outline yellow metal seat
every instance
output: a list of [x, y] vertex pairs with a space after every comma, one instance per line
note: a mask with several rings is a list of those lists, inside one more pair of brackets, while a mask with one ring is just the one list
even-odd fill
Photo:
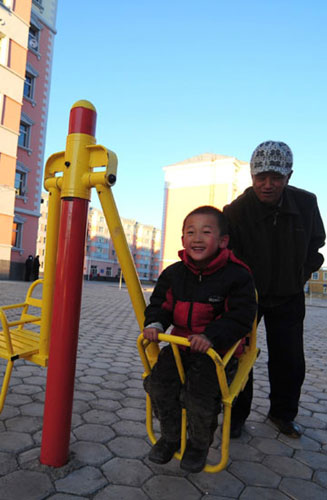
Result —
[[[0, 318], [2, 326], [0, 333], [0, 358], [7, 360], [7, 363], [2, 385], [0, 396], [0, 412], [2, 411], [7, 393], [14, 361], [20, 358], [28, 359], [39, 352], [40, 339], [39, 328], [32, 329], [28, 327], [35, 324], [39, 327], [41, 319], [42, 299], [36, 298], [32, 296], [34, 289], [39, 285], [43, 283], [43, 280], [36, 280], [29, 288], [24, 302], [0, 307]], [[7, 315], [17, 314], [21, 308], [19, 319], [10, 320]]]
[[[255, 318], [251, 331], [246, 337], [245, 349], [239, 360], [239, 364], [237, 372], [229, 387], [226, 378], [225, 368], [241, 341], [239, 341], [221, 358], [214, 349], [210, 348], [206, 353], [215, 362], [218, 381], [222, 395], [223, 415], [221, 450], [220, 462], [215, 465], [206, 464], [204, 471], [213, 473], [218, 472], [224, 469], [228, 463], [230, 434], [231, 414], [232, 405], [240, 392], [245, 386], [250, 372], [259, 354], [259, 350], [256, 346], [256, 334], [257, 322]], [[189, 346], [190, 344], [187, 339], [166, 334], [159, 334], [159, 340], [171, 344], [174, 354], [177, 367], [182, 384], [185, 384], [185, 375], [179, 352], [178, 345]], [[151, 373], [151, 366], [153, 366], [153, 360], [147, 351], [150, 342], [144, 338], [142, 333], [137, 340], [138, 348], [141, 359], [145, 369], [144, 378]], [[155, 444], [157, 440], [153, 430], [153, 421], [152, 408], [150, 396], [146, 393], [146, 424], [148, 435], [152, 443]], [[181, 459], [185, 450], [187, 435], [187, 417], [186, 410], [182, 408], [182, 417], [181, 446], [180, 451], [175, 453], [175, 458]]]

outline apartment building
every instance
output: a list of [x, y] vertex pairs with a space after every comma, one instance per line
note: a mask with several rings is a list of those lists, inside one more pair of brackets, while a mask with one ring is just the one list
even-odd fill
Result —
[[[19, 220], [15, 219], [16, 185], [16, 174], [17, 146], [19, 138], [20, 123], [28, 46], [29, 28], [32, 0], [0, 0], [0, 279], [7, 279], [10, 275], [12, 248], [22, 248], [22, 233], [19, 227]], [[18, 250], [18, 257], [24, 260], [25, 255]]]
[[27, 59], [24, 76], [23, 99], [23, 106], [19, 124], [19, 131], [15, 180], [15, 203], [13, 227], [13, 244], [11, 252], [11, 263], [10, 278], [15, 279], [22, 279], [25, 261], [28, 256], [36, 254], [36, 245], [42, 186], [42, 179], [50, 87], [54, 40], [56, 32], [55, 27], [57, 4], [57, 0], [32, 0], [32, 7], [28, 37], [28, 48]]
[[160, 271], [178, 259], [177, 254], [182, 247], [181, 240], [181, 229], [184, 218], [193, 209], [201, 205], [213, 205], [221, 209], [242, 193], [251, 183], [250, 169], [248, 163], [233, 157], [210, 153], [207, 153], [190, 158], [178, 163], [164, 167], [165, 178], [162, 236], [161, 248]]
[[[95, 207], [90, 207], [88, 215], [88, 224], [87, 228], [84, 267], [84, 278], [89, 279], [119, 280], [121, 272], [119, 261], [110, 236], [103, 212]], [[142, 224], [132, 219], [121, 218], [122, 224], [131, 253], [133, 257], [138, 275], [141, 281], [154, 281], [158, 278], [161, 235], [161, 231], [153, 226]], [[41, 214], [39, 221], [39, 226], [37, 244], [37, 253], [40, 259], [40, 272], [44, 273], [44, 264], [48, 206], [48, 193], [42, 193]]]
[[312, 274], [310, 280], [306, 283], [305, 288], [305, 293], [307, 293], [313, 295], [321, 295], [327, 297], [327, 267], [322, 267], [317, 271], [313, 273]]

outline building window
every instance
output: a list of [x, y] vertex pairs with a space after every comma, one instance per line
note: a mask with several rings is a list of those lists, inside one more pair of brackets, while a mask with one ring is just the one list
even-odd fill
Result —
[[323, 274], [323, 281], [327, 281], [327, 271], [324, 271]]
[[315, 272], [313, 273], [312, 274], [312, 280], [319, 280], [319, 272]]
[[24, 171], [18, 170], [16, 170], [15, 179], [15, 186], [16, 196], [25, 196], [26, 193], [27, 175]]
[[14, 221], [13, 223], [12, 236], [12, 245], [14, 248], [21, 249], [22, 245], [22, 237], [23, 223]]
[[107, 277], [111, 277], [112, 275], [112, 268], [110, 267], [106, 267], [106, 275]]
[[91, 265], [90, 272], [90, 274], [92, 277], [97, 276], [97, 266], [95, 265]]
[[34, 96], [35, 78], [34, 76], [27, 72], [26, 73], [24, 85], [24, 97], [28, 99], [33, 100]]
[[29, 147], [30, 139], [30, 125], [26, 124], [28, 123], [20, 122], [20, 131], [19, 129], [20, 134], [18, 140], [18, 145], [27, 149]]
[[39, 52], [40, 32], [39, 28], [33, 24], [31, 24], [29, 30], [28, 48], [33, 51], [35, 52]]

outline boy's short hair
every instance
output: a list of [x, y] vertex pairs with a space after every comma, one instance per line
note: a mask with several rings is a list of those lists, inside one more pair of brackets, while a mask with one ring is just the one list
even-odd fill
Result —
[[220, 231], [221, 236], [228, 234], [228, 223], [226, 218], [222, 211], [217, 208], [213, 206], [208, 205], [204, 205], [197, 208], [191, 211], [184, 219], [182, 228], [182, 232], [184, 232], [185, 225], [188, 218], [189, 217], [197, 214], [212, 215], [216, 218], [217, 225]]

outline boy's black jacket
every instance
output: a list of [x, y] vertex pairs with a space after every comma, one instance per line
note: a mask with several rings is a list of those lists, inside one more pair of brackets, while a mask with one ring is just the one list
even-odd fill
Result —
[[165, 269], [160, 276], [146, 309], [144, 326], [157, 322], [161, 323], [164, 331], [171, 325], [175, 325], [171, 334], [186, 337], [192, 334], [205, 334], [217, 351], [224, 352], [251, 330], [257, 307], [253, 279], [246, 265], [237, 259], [230, 250], [224, 249], [202, 272], [195, 266], [184, 251], [178, 252], [183, 262], [178, 262]]

